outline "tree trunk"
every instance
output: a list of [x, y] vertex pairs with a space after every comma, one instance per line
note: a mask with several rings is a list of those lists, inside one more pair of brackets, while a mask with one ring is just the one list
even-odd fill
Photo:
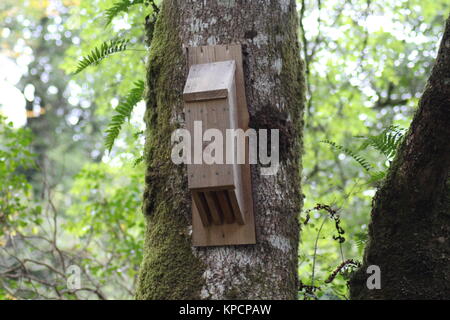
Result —
[[[298, 216], [302, 203], [300, 185], [304, 92], [303, 66], [299, 54], [296, 5], [295, 0], [253, 1], [231, 0], [190, 1], [164, 0], [156, 24], [148, 66], [148, 83], [146, 121], [147, 126], [146, 157], [147, 168], [143, 210], [147, 220], [147, 227], [143, 261], [141, 265], [136, 299], [295, 299], [297, 295], [297, 252], [299, 236]], [[215, 45], [240, 43], [243, 47], [247, 102], [250, 115], [250, 128], [280, 129], [280, 167], [276, 176], [261, 176], [259, 164], [252, 166], [252, 182], [257, 241], [257, 245], [197, 248], [191, 247], [191, 201], [187, 186], [186, 166], [173, 164], [170, 159], [171, 147], [170, 138], [173, 130], [185, 126], [181, 95], [187, 75], [186, 46]]]
[[[366, 249], [363, 266], [354, 276], [350, 283], [352, 299], [450, 299], [450, 187], [449, 183], [450, 161], [450, 18], [449, 18], [434, 67], [405, 140], [399, 149], [398, 154], [391, 167], [387, 179], [377, 193], [373, 201], [372, 220], [369, 229], [369, 243]], [[381, 271], [381, 289], [368, 290], [366, 280], [370, 275], [365, 272], [369, 265], [378, 265]]]

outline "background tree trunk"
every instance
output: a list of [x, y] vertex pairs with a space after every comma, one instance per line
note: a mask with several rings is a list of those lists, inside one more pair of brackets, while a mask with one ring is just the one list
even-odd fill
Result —
[[[392, 165], [387, 179], [374, 198], [371, 224], [369, 228], [369, 243], [366, 249], [363, 266], [354, 276], [351, 282], [351, 296], [355, 299], [450, 299], [450, 188], [449, 183], [450, 161], [450, 18], [447, 22], [437, 59], [406, 138], [399, 150], [396, 158]], [[369, 265], [378, 265], [381, 270], [381, 290], [368, 290], [366, 284], [367, 277], [366, 270]]]
[[[280, 299], [295, 299], [297, 295], [297, 252], [299, 236], [299, 228], [297, 217], [301, 209], [302, 197], [300, 186], [304, 91], [303, 65], [299, 55], [296, 4], [294, 0], [264, 1], [217, 0], [207, 1], [188, 1], [164, 0], [155, 29], [148, 67], [148, 84], [146, 121], [147, 127], [146, 158], [147, 168], [143, 210], [147, 220], [147, 227], [144, 256], [141, 267], [136, 298], [141, 299], [257, 299], [269, 298]], [[243, 47], [246, 92], [250, 116], [250, 127], [257, 129], [264, 128], [280, 128], [280, 168], [276, 176], [260, 176], [259, 166], [252, 166], [252, 183], [257, 235], [257, 244], [248, 246], [193, 248], [191, 244], [191, 203], [188, 191], [185, 166], [175, 166], [170, 159], [170, 136], [174, 129], [184, 126], [183, 104], [180, 96], [187, 76], [186, 46], [241, 43]]]

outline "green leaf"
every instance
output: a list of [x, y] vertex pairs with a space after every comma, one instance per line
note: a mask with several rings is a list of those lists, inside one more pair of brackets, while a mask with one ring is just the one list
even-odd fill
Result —
[[129, 40], [125, 39], [117, 39], [104, 42], [98, 47], [91, 50], [90, 54], [81, 58], [74, 73], [75, 74], [79, 73], [88, 67], [94, 65], [98, 65], [102, 60], [111, 55], [115, 53], [126, 51]]
[[113, 6], [105, 11], [106, 19], [106, 25], [109, 25], [115, 17], [121, 13], [124, 13], [128, 12], [129, 8], [134, 5], [140, 4], [144, 4], [145, 0], [121, 0], [119, 1], [114, 3]]
[[322, 140], [324, 141], [320, 141], [320, 142], [328, 144], [334, 148], [340, 151], [349, 156], [359, 163], [366, 171], [371, 171], [373, 167], [366, 159], [355, 151], [352, 150], [344, 147], [344, 146], [339, 145], [333, 141], [327, 140]]
[[385, 171], [377, 171], [374, 173], [370, 173], [370, 177], [367, 183], [368, 184], [376, 184], [378, 183], [386, 177], [387, 172]]
[[372, 135], [367, 137], [363, 137], [366, 141], [361, 145], [360, 150], [365, 150], [369, 146], [371, 146], [383, 154], [389, 159], [393, 158], [395, 155], [397, 150], [405, 135], [406, 129], [396, 126], [390, 126], [377, 135]]
[[122, 126], [125, 121], [131, 117], [131, 113], [136, 105], [143, 99], [144, 85], [144, 81], [140, 80], [134, 83], [134, 87], [119, 104], [115, 110], [116, 114], [112, 118], [110, 122], [106, 131], [105, 146], [110, 153], [115, 141], [119, 134]]
[[156, 4], [154, 0], [121, 0], [114, 3], [113, 6], [105, 11], [106, 19], [106, 25], [109, 25], [115, 17], [121, 13], [127, 13], [130, 7], [139, 4], [143, 4], [146, 6], [151, 5], [154, 14], [156, 14], [160, 11]]

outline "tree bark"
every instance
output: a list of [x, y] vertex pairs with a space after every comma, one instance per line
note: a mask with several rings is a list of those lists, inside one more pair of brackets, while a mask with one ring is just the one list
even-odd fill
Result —
[[[295, 299], [297, 295], [297, 254], [299, 231], [297, 217], [300, 212], [303, 198], [300, 189], [304, 91], [303, 65], [299, 55], [296, 4], [294, 0], [262, 1], [225, 0], [193, 1], [164, 0], [156, 23], [148, 66], [147, 110], [145, 118], [147, 126], [146, 157], [147, 168], [143, 210], [147, 220], [147, 227], [143, 261], [141, 266], [136, 299]], [[186, 167], [174, 165], [170, 159], [171, 146], [170, 139], [173, 130], [185, 126], [181, 95], [187, 75], [187, 62], [184, 48], [190, 46], [232, 44], [240, 43], [243, 47], [247, 102], [250, 115], [250, 128], [280, 129], [280, 168], [276, 176], [261, 176], [259, 164], [252, 166], [252, 183], [257, 239], [257, 245], [197, 248], [191, 247], [191, 201], [187, 186]]]
[[[449, 182], [450, 162], [450, 18], [448, 19], [436, 61], [408, 133], [389, 171], [388, 177], [373, 199], [372, 219], [369, 229], [369, 243], [365, 251], [363, 267], [355, 273], [350, 283], [352, 299], [450, 299], [450, 186]], [[366, 268], [371, 265], [378, 265], [381, 271], [381, 290], [369, 290], [366, 285]]]

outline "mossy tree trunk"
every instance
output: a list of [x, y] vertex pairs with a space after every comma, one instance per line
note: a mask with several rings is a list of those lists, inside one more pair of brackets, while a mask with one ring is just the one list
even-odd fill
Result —
[[[294, 0], [264, 1], [218, 0], [198, 1], [164, 0], [156, 25], [148, 65], [148, 83], [146, 120], [147, 128], [146, 157], [147, 168], [143, 210], [147, 220], [147, 227], [143, 261], [141, 266], [136, 299], [261, 299], [265, 298], [284, 299], [295, 299], [297, 294], [297, 252], [299, 236], [298, 216], [302, 203], [300, 187], [304, 91], [303, 65], [299, 55], [296, 5]], [[280, 129], [280, 167], [276, 176], [262, 176], [258, 165], [252, 166], [252, 184], [256, 223], [257, 244], [248, 246], [197, 248], [191, 247], [191, 203], [187, 185], [186, 167], [174, 165], [170, 159], [171, 148], [170, 139], [173, 130], [185, 126], [181, 95], [187, 74], [185, 46], [216, 45], [238, 43], [243, 45], [245, 81], [251, 128]]]
[[[405, 140], [399, 150], [384, 184], [377, 193], [373, 201], [372, 220], [369, 229], [369, 243], [366, 249], [363, 266], [354, 276], [351, 282], [351, 296], [355, 299], [450, 299], [450, 188], [449, 183], [450, 161], [450, 18], [449, 18], [434, 67]], [[370, 275], [365, 273], [369, 265], [376, 265], [380, 267], [381, 275], [381, 289], [368, 290], [366, 280]]]

